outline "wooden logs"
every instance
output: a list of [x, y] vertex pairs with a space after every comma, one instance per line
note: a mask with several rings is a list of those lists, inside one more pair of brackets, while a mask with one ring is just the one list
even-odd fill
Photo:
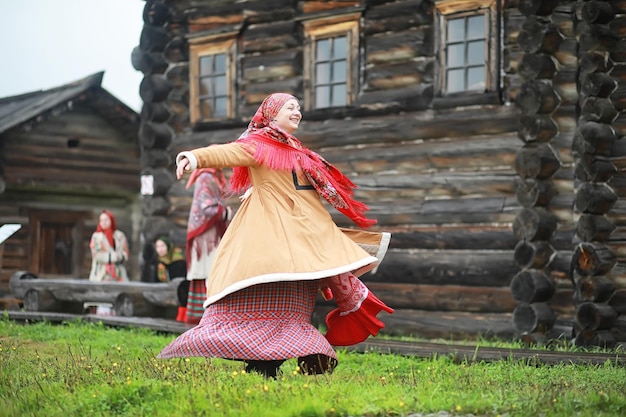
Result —
[[579, 59], [579, 69], [580, 77], [584, 78], [588, 76], [589, 74], [597, 72], [602, 73], [610, 72], [613, 67], [613, 61], [609, 59], [608, 55], [597, 51], [582, 53]]
[[520, 119], [520, 125], [518, 131], [518, 137], [526, 143], [542, 143], [547, 142], [554, 138], [559, 132], [558, 126], [554, 119], [548, 115], [536, 114], [529, 114], [527, 115], [523, 115]]
[[522, 77], [527, 80], [540, 79], [551, 79], [557, 71], [555, 60], [551, 55], [545, 54], [525, 54], [522, 59], [519, 65], [519, 72]]
[[538, 113], [541, 114], [548, 114], [553, 112], [560, 104], [560, 98], [551, 85], [545, 82], [538, 80], [532, 80], [523, 83], [516, 98], [516, 103], [525, 113], [530, 114]]
[[530, 333], [539, 332], [543, 333], [549, 330], [554, 324], [556, 320], [556, 316], [552, 309], [545, 303], [531, 303], [533, 304], [520, 303], [515, 309], [513, 313], [513, 321], [516, 329], [522, 333]]
[[139, 92], [142, 99], [146, 102], [160, 102], [166, 99], [172, 88], [169, 82], [160, 74], [154, 74], [144, 77], [140, 84]]
[[154, 26], [149, 24], [145, 24], [140, 35], [139, 47], [146, 52], [157, 52], [162, 51], [171, 39], [166, 27]]
[[548, 276], [541, 270], [534, 269], [532, 270], [524, 270], [517, 274], [512, 280], [510, 286], [511, 291], [516, 301], [528, 304], [547, 301], [555, 294], [555, 286]]
[[135, 47], [131, 54], [131, 63], [135, 69], [145, 74], [158, 74], [163, 73], [167, 69], [168, 65], [163, 56], [160, 52], [148, 52], [144, 51], [139, 47]]
[[618, 314], [622, 315], [626, 315], [626, 289], [619, 289], [613, 293], [613, 294], [607, 302], [607, 304], [613, 308]]
[[526, 16], [536, 15], [537, 16], [546, 16], [552, 13], [553, 10], [558, 6], [559, 2], [558, 0], [518, 0], [518, 8], [521, 13]]
[[141, 110], [141, 120], [145, 122], [149, 122], [162, 123], [167, 122], [171, 115], [171, 114], [167, 107], [162, 103], [144, 103]]
[[178, 64], [170, 67], [165, 74], [165, 76], [169, 83], [175, 88], [181, 88], [188, 89], [189, 83], [189, 64]]
[[21, 279], [21, 274], [14, 274], [9, 281], [11, 292], [15, 297], [23, 299], [25, 308], [29, 311], [44, 311], [71, 312], [82, 311], [84, 303], [111, 303], [118, 315], [145, 314], [152, 316], [161, 316], [175, 312], [179, 304], [178, 295], [178, 286], [188, 284], [184, 278], [178, 278], [166, 283], [122, 282], [95, 282], [84, 279]]
[[597, 183], [588, 182], [581, 184], [576, 193], [575, 204], [578, 210], [584, 213], [599, 214], [604, 214], [611, 210], [618, 198], [617, 196], [611, 187], [605, 183]]
[[583, 182], [604, 182], [609, 180], [616, 174], [618, 170], [614, 163], [608, 159], [587, 154], [583, 154], [576, 165], [574, 176], [577, 179]]
[[584, 302], [577, 306], [575, 317], [575, 322], [581, 329], [598, 330], [606, 330], [610, 329], [618, 315], [614, 309], [608, 305], [603, 303]]
[[583, 78], [581, 85], [581, 92], [583, 96], [592, 96], [602, 98], [607, 98], [617, 89], [617, 81], [609, 74], [601, 72], [594, 72]]
[[616, 257], [609, 248], [599, 243], [584, 242], [577, 245], [572, 256], [572, 276], [574, 277], [575, 273], [583, 277], [604, 275], [610, 272], [616, 262]]
[[528, 242], [530, 241], [520, 240], [515, 248], [514, 255], [514, 259], [516, 263], [522, 270], [527, 269], [541, 269], [549, 264], [556, 252], [552, 246], [546, 241]]
[[520, 240], [536, 241], [537, 240], [549, 240], [556, 229], [557, 225], [557, 220], [555, 216], [547, 210], [543, 208], [538, 207], [536, 208], [524, 208], [515, 219], [513, 225], [513, 230], [516, 237]]
[[[530, 15], [524, 22], [517, 38], [517, 43], [526, 54], [530, 54], [543, 53], [552, 54], [556, 52], [563, 41], [563, 37], [556, 26], [553, 23], [540, 20]], [[529, 79], [535, 77], [529, 77]]]
[[619, 114], [612, 101], [606, 98], [592, 97], [587, 97], [584, 101], [581, 110], [581, 116], [584, 120], [601, 123], [612, 123]]
[[145, 122], [141, 124], [139, 131], [139, 138], [142, 145], [145, 149], [167, 149], [175, 136], [173, 129], [167, 123], [159, 123]]
[[615, 17], [615, 13], [609, 2], [603, 1], [588, 1], [582, 5], [580, 12], [582, 19], [589, 23], [602, 24], [608, 23]]
[[167, 44], [163, 52], [163, 56], [171, 63], [180, 63], [189, 61], [189, 46], [186, 40], [182, 37], [175, 37]]
[[574, 341], [574, 345], [578, 346], [587, 347], [600, 347], [610, 349], [616, 347], [616, 341], [614, 335], [609, 331], [597, 331], [589, 329], [584, 329], [577, 332]]
[[617, 43], [619, 38], [611, 30], [608, 26], [583, 23], [579, 23], [576, 31], [580, 32], [579, 39], [579, 46], [581, 51], [611, 51]]
[[163, 3], [152, 0], [147, 0], [143, 10], [143, 15], [142, 15], [144, 23], [146, 23], [155, 26], [163, 26], [170, 18], [171, 14], [169, 6]]
[[595, 277], [584, 277], [576, 282], [576, 290], [574, 294], [574, 301], [578, 304], [585, 302], [591, 302], [598, 303], [605, 302], [610, 299], [615, 289], [613, 282], [609, 279], [601, 276]]
[[572, 149], [576, 155], [580, 157], [585, 154], [590, 154], [598, 156], [611, 156], [613, 145], [616, 140], [616, 134], [614, 128], [608, 124], [592, 122], [587, 122], [580, 125], [576, 131], [572, 145]]
[[62, 303], [54, 297], [50, 291], [45, 289], [28, 289], [22, 296], [25, 311], [58, 311], [62, 310]]
[[589, 242], [596, 241], [603, 241], [607, 240], [615, 229], [615, 226], [613, 222], [603, 215], [599, 214], [583, 213], [578, 220], [576, 227], [576, 234], [581, 240]]
[[543, 143], [536, 146], [525, 146], [517, 152], [515, 160], [515, 172], [522, 178], [550, 179], [560, 168], [561, 164], [559, 159], [552, 147], [548, 144]]
[[554, 183], [550, 180], [522, 179], [516, 178], [516, 196], [519, 203], [525, 207], [546, 207], [557, 193]]

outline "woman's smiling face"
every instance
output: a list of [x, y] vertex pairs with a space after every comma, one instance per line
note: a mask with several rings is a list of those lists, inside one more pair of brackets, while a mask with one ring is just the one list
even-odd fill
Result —
[[302, 116], [300, 110], [300, 105], [296, 99], [289, 99], [283, 106], [278, 113], [274, 119], [276, 124], [282, 129], [288, 133], [292, 134], [298, 127]]

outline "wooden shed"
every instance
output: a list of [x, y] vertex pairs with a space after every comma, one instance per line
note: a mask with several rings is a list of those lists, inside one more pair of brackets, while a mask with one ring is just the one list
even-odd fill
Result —
[[[541, 342], [563, 334], [582, 344], [611, 344], [624, 339], [626, 277], [624, 144], [626, 73], [626, 1], [488, 0], [363, 0], [191, 1], [147, 0], [143, 14], [144, 28], [132, 56], [133, 67], [143, 72], [140, 144], [145, 156], [141, 172], [154, 178], [154, 194], [144, 200], [144, 211], [152, 217], [142, 232], [149, 237], [165, 231], [181, 244], [191, 197], [183, 182], [172, 180], [173, 156], [181, 150], [235, 140], [266, 94], [278, 91], [291, 92], [303, 102], [303, 120], [297, 136], [351, 176], [359, 187], [356, 195], [370, 205], [379, 223], [374, 228], [393, 232], [391, 249], [377, 273], [364, 276], [365, 283], [397, 311], [383, 318], [390, 333], [452, 338], [480, 335], [519, 336]], [[337, 224], [350, 227], [349, 221], [336, 213]]]
[[8, 291], [9, 278], [17, 271], [28, 271], [41, 278], [88, 278], [91, 262], [89, 240], [97, 225], [99, 212], [109, 208], [116, 216], [118, 228], [126, 233], [132, 253], [129, 269], [131, 278], [139, 279], [138, 267], [140, 248], [141, 207], [140, 200], [140, 149], [138, 145], [139, 118], [137, 113], [104, 89], [101, 84], [104, 73], [100, 72], [55, 88], [0, 99], [0, 224], [11, 223], [23, 226], [4, 243], [0, 258], [0, 291]]

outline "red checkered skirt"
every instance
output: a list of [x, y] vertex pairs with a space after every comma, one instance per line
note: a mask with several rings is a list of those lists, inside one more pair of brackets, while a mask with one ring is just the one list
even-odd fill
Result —
[[315, 304], [319, 281], [308, 281], [278, 282], [252, 286], [229, 295], [208, 307], [198, 325], [182, 334], [159, 353], [158, 358], [189, 357], [215, 357], [238, 360], [279, 360], [321, 354], [336, 359], [336, 353], [325, 337], [311, 324], [311, 317]]
[[190, 283], [187, 301], [187, 313], [185, 319], [185, 323], [197, 325], [200, 322], [205, 310], [203, 304], [206, 299], [206, 279], [199, 279], [197, 280], [191, 280]]

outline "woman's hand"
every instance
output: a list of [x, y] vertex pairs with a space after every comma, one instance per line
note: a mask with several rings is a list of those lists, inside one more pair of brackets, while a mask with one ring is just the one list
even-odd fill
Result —
[[177, 179], [181, 179], [184, 174], [185, 171], [189, 171], [190, 169], [190, 163], [188, 158], [184, 157], [179, 160], [177, 165], [176, 172]]

